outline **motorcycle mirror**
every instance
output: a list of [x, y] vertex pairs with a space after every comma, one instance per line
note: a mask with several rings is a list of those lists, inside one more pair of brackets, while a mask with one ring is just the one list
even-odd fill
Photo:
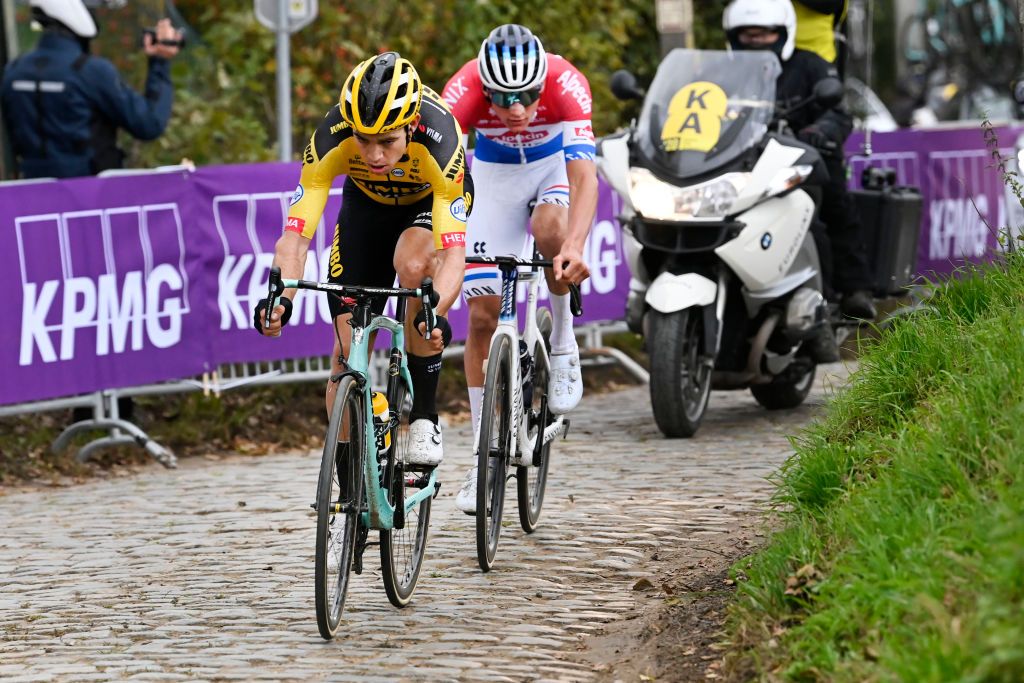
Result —
[[821, 106], [827, 108], [831, 108], [839, 104], [842, 100], [844, 96], [844, 88], [841, 81], [836, 78], [831, 77], [820, 80], [814, 87], [814, 100]]
[[645, 93], [637, 84], [635, 76], [627, 70], [620, 69], [613, 73], [610, 82], [610, 87], [611, 91], [615, 97], [621, 100], [642, 99]]

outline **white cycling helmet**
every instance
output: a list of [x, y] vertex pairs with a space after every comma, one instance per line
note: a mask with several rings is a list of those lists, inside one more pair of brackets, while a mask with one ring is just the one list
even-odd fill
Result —
[[492, 91], [513, 92], [535, 89], [542, 85], [547, 75], [547, 62], [545, 52], [540, 40], [528, 29], [518, 24], [505, 24], [494, 29], [482, 43], [478, 57], [478, 68], [484, 87]]
[[86, 39], [94, 38], [97, 34], [97, 28], [93, 17], [82, 0], [30, 0], [29, 5], [39, 11], [49, 19], [58, 22], [66, 27], [78, 37]]
[[796, 15], [791, 0], [734, 0], [726, 8], [723, 15], [723, 26], [732, 49], [750, 49], [738, 42], [738, 36], [741, 29], [749, 27], [758, 27], [771, 28], [779, 31], [780, 37], [776, 44], [770, 48], [784, 61], [788, 61], [794, 52], [796, 35]]

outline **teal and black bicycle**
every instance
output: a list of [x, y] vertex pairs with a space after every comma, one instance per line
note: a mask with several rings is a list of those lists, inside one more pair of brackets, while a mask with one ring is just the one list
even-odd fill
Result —
[[[337, 388], [325, 439], [316, 497], [315, 599], [318, 629], [323, 639], [331, 639], [338, 630], [351, 573], [362, 573], [364, 550], [371, 545], [369, 531], [378, 530], [384, 588], [391, 603], [400, 608], [408, 604], [415, 590], [425, 552], [432, 501], [439, 488], [435, 469], [406, 465], [409, 420], [405, 407], [411, 403], [413, 389], [404, 349], [404, 322], [409, 298], [420, 298], [426, 311], [427, 335], [434, 329], [436, 296], [429, 278], [417, 289], [361, 287], [281, 278], [278, 267], [271, 270], [269, 300], [276, 300], [286, 289], [297, 288], [331, 293], [340, 297], [351, 312], [352, 339], [348, 359], [340, 359], [343, 370], [329, 379]], [[391, 333], [391, 345], [387, 386], [384, 396], [372, 391], [368, 371], [374, 335], [381, 330]], [[376, 298], [398, 296], [395, 316], [373, 315], [372, 304]]]

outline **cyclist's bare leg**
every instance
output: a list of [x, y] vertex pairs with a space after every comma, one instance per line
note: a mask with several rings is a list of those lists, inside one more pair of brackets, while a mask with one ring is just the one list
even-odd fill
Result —
[[[417, 288], [425, 277], [434, 277], [437, 261], [432, 232], [421, 228], [416, 227], [404, 230], [395, 248], [394, 263], [400, 286], [408, 288]], [[431, 346], [413, 327], [412, 322], [423, 306], [418, 300], [410, 298], [406, 318], [406, 344], [408, 352], [420, 356], [430, 356], [436, 353]]]
[[[559, 254], [563, 244], [568, 235], [568, 208], [554, 204], [538, 203], [533, 212], [531, 222], [531, 229], [539, 251], [546, 259], [550, 259]], [[568, 284], [555, 281], [552, 269], [546, 269], [545, 273], [549, 290], [552, 294], [563, 295], [568, 293]]]
[[469, 319], [464, 356], [464, 365], [470, 397], [473, 426], [475, 430], [481, 401], [484, 382], [484, 366], [489, 350], [490, 341], [497, 324], [500, 305], [500, 297], [487, 295], [468, 298]]

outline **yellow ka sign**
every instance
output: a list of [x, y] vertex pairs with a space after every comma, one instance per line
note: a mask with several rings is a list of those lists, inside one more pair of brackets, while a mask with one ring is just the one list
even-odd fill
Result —
[[668, 114], [661, 136], [665, 151], [694, 151], [707, 152], [711, 150], [721, 137], [722, 120], [727, 112], [727, 95], [721, 87], [714, 83], [701, 81], [686, 85], [674, 95], [669, 105]]

